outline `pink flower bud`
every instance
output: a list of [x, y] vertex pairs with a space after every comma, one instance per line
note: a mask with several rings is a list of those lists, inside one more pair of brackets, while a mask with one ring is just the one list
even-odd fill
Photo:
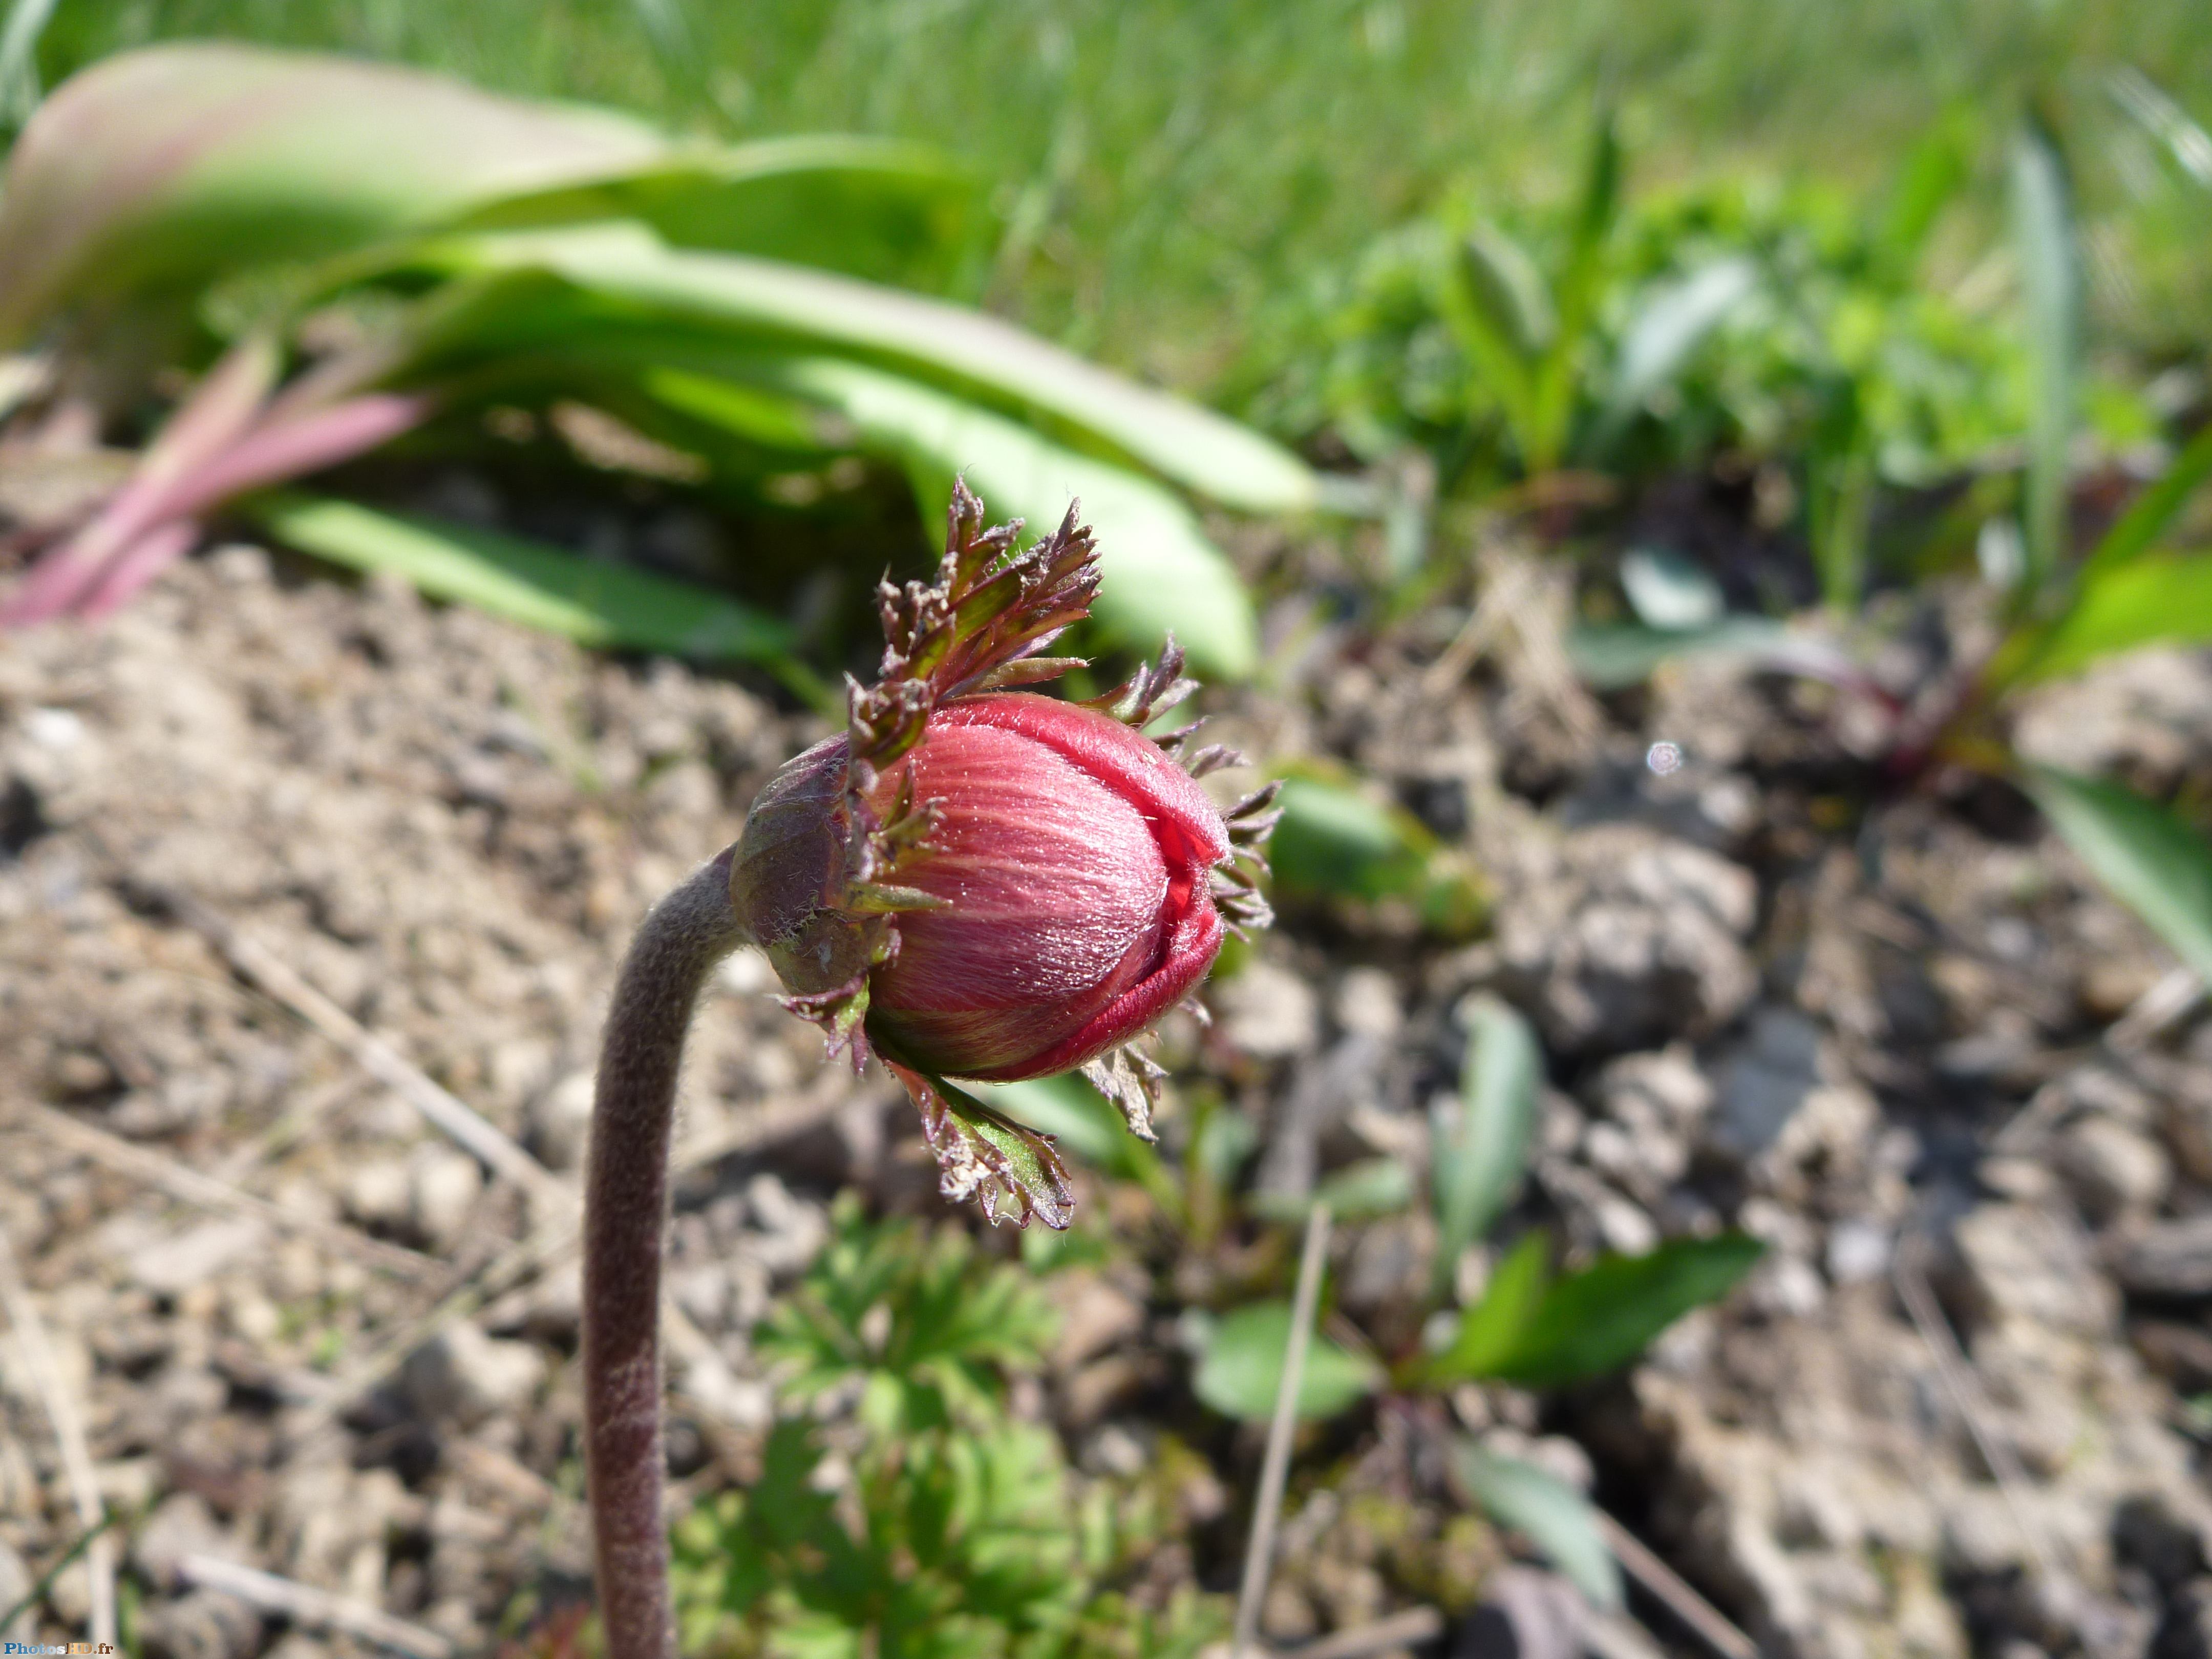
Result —
[[1210, 877], [1233, 853], [1224, 817], [1194, 781], [1147, 737], [1104, 714], [1034, 694], [1000, 692], [947, 702], [929, 715], [921, 742], [861, 788], [860, 798], [879, 822], [894, 822], [908, 801], [930, 817], [921, 842], [897, 861], [896, 946], [874, 962], [867, 914], [854, 902], [854, 842], [844, 791], [848, 750], [842, 738], [800, 755], [765, 788], [748, 818], [732, 879], [738, 905], [796, 998], [823, 998], [866, 974], [866, 1034], [887, 1058], [927, 1074], [1005, 1081], [1047, 1075], [1085, 1064], [1138, 1034], [1191, 989], [1214, 960], [1224, 931]]

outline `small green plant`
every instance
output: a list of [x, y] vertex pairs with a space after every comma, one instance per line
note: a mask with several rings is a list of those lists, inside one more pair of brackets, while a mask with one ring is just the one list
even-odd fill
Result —
[[2011, 780], [2032, 797], [2092, 872], [2200, 973], [2212, 973], [2212, 848], [2183, 817], [2120, 786], [2032, 764], [2012, 749], [2008, 719], [2020, 695], [2142, 647], [2212, 641], [2212, 553], [2174, 544], [2173, 533], [2212, 470], [2212, 428], [2183, 442], [2165, 471], [2084, 554], [2075, 555], [2069, 529], [2073, 439], [2078, 428], [2081, 278], [2066, 169], [2055, 135], [2032, 120], [2016, 132], [2009, 167], [2027, 380], [2033, 391], [2015, 503], [1987, 502], [1978, 547], [1994, 622], [1993, 642], [1983, 653], [1950, 666], [1939, 684], [1899, 688], [1882, 683], [1871, 666], [1879, 636], [1790, 627], [1769, 617], [1724, 614], [1717, 586], [1686, 562], [1629, 563], [1623, 584], [1644, 622], [1582, 628], [1567, 642], [1586, 678], [1603, 687], [1634, 684], [1668, 657], [1710, 652], [1741, 655], [1773, 669], [1826, 680], [1882, 710], [1889, 724], [1879, 781], [1885, 788], [1911, 787], [1947, 768]]
[[[1669, 1241], [1637, 1257], [1607, 1253], [1564, 1273], [1553, 1268], [1553, 1243], [1540, 1227], [1520, 1234], [1473, 1304], [1455, 1306], [1460, 1261], [1506, 1212], [1526, 1164], [1541, 1079], [1541, 1052], [1528, 1021], [1501, 1001], [1468, 1004], [1468, 1043], [1456, 1106], [1437, 1113], [1431, 1136], [1431, 1205], [1438, 1243], [1422, 1336], [1399, 1354], [1384, 1354], [1316, 1332], [1298, 1383], [1298, 1417], [1332, 1418], [1379, 1394], [1414, 1399], [1483, 1379], [1547, 1390], [1621, 1370], [1682, 1314], [1727, 1295], [1761, 1256], [1759, 1242], [1740, 1234]], [[1620, 1581], [1588, 1499], [1536, 1465], [1498, 1455], [1460, 1435], [1449, 1443], [1449, 1465], [1468, 1501], [1529, 1537], [1597, 1601], [1618, 1601]], [[1261, 1300], [1201, 1322], [1201, 1352], [1191, 1387], [1207, 1407], [1246, 1422], [1265, 1422], [1273, 1413], [1292, 1326], [1291, 1303]], [[1377, 1161], [1346, 1168], [1317, 1187], [1312, 1200], [1346, 1217], [1374, 1217], [1420, 1200], [1399, 1166]]]
[[[1136, 1607], [1112, 1586], [1118, 1572], [1152, 1540], [1154, 1518], [1101, 1484], [1079, 1491], [1049, 1428], [1006, 1419], [1006, 1379], [1039, 1368], [1056, 1322], [1038, 1283], [1017, 1266], [983, 1260], [964, 1231], [868, 1218], [849, 1193], [833, 1207], [833, 1238], [801, 1285], [756, 1334], [759, 1350], [784, 1370], [786, 1402], [801, 1408], [770, 1431], [757, 1481], [697, 1509], [674, 1529], [673, 1578], [683, 1652], [697, 1656], [769, 1654], [789, 1659], [1188, 1659], [1224, 1627], [1214, 1601], [1187, 1593], [1159, 1610]], [[853, 1403], [849, 1422], [817, 1420], [804, 1409], [840, 1399]]]

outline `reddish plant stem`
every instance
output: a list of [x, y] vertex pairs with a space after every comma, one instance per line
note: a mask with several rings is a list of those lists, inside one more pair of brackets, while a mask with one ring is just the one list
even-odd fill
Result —
[[655, 905], [641, 927], [621, 969], [604, 1035], [587, 1166], [584, 1231], [582, 1357], [588, 1492], [594, 1528], [598, 1589], [609, 1659], [676, 1659], [662, 1500], [664, 1478], [658, 1313], [673, 1110], [684, 1044], [698, 995], [715, 966], [747, 938], [729, 896], [732, 847]]

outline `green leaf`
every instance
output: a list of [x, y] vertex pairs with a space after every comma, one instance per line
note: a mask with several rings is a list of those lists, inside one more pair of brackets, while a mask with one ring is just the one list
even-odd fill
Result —
[[1277, 804], [1283, 815], [1269, 840], [1268, 853], [1275, 888], [1284, 893], [1330, 894], [1369, 900], [1413, 893], [1422, 885], [1428, 867], [1428, 836], [1414, 820], [1377, 803], [1354, 787], [1304, 775], [1285, 778]]
[[1757, 289], [1758, 269], [1748, 258], [1733, 257], [1717, 259], [1679, 281], [1656, 286], [1642, 295], [1623, 335], [1605, 420], [1607, 427], [1616, 429], [1642, 409], [1650, 397], [1674, 380], [1705, 339]]
[[2081, 580], [2085, 586], [2148, 552], [2212, 472], [2212, 426], [2206, 426], [2184, 448], [2163, 475], [2138, 497], [2102, 538], [2081, 569]]
[[[1211, 1333], [1194, 1379], [1194, 1390], [1201, 1401], [1223, 1415], [1259, 1423], [1272, 1419], [1291, 1332], [1292, 1309], [1287, 1302], [1276, 1301], [1249, 1305], [1222, 1317]], [[1346, 1409], [1378, 1387], [1382, 1378], [1379, 1368], [1368, 1358], [1351, 1352], [1316, 1332], [1310, 1340], [1297, 1396], [1297, 1415], [1310, 1419], [1328, 1418]]]
[[842, 134], [770, 138], [725, 149], [686, 148], [619, 173], [510, 194], [465, 213], [460, 228], [519, 229], [611, 220], [632, 220], [647, 226], [671, 245], [740, 252], [841, 271], [872, 281], [926, 286], [944, 279], [946, 257], [960, 242], [976, 213], [976, 179], [930, 149], [906, 143]]
[[2010, 166], [2012, 216], [2025, 307], [2032, 391], [2032, 407], [2023, 531], [2027, 567], [2021, 590], [2023, 599], [2033, 597], [2058, 569], [2065, 550], [2070, 447], [2075, 422], [2081, 297], [2074, 221], [2063, 161], [2051, 132], [2032, 119], [2014, 136]]
[[1547, 1236], [1540, 1231], [1527, 1232], [1494, 1271], [1480, 1300], [1462, 1313], [1450, 1345], [1418, 1368], [1419, 1376], [1431, 1383], [1455, 1382], [1498, 1375], [1500, 1364], [1522, 1339], [1551, 1281]]
[[15, 341], [58, 307], [99, 309], [137, 294], [187, 291], [244, 264], [319, 258], [442, 219], [500, 197], [633, 168], [664, 155], [667, 141], [641, 122], [608, 112], [504, 99], [434, 75], [358, 60], [210, 42], [165, 45], [111, 57], [70, 80], [38, 111], [11, 153], [0, 215], [0, 338]]
[[1747, 657], [1761, 666], [1827, 680], [1850, 682], [1862, 678], [1856, 665], [1832, 645], [1791, 629], [1771, 617], [1728, 615], [1708, 625], [1680, 629], [1658, 629], [1638, 624], [1586, 625], [1570, 629], [1565, 642], [1569, 658], [1582, 678], [1595, 689], [1610, 690], [1640, 684], [1664, 662], [1680, 656], [1723, 655]]
[[1470, 1440], [1460, 1439], [1453, 1448], [1453, 1469], [1471, 1498], [1498, 1522], [1522, 1534], [1595, 1605], [1607, 1610], [1620, 1606], [1623, 1594], [1620, 1569], [1604, 1540], [1591, 1504], [1579, 1491], [1532, 1463], [1490, 1453]]
[[1534, 434], [1534, 374], [1540, 350], [1556, 332], [1556, 323], [1541, 278], [1524, 249], [1497, 227], [1480, 225], [1464, 240], [1437, 283], [1437, 306], [1481, 384], [1499, 402], [1516, 441], [1525, 451]]
[[956, 474], [962, 474], [998, 518], [1022, 517], [1031, 537], [1057, 526], [1071, 500], [1080, 499], [1084, 519], [1097, 533], [1103, 574], [1092, 619], [1110, 639], [1139, 650], [1156, 650], [1171, 631], [1200, 672], [1220, 678], [1243, 679], [1258, 665], [1257, 626], [1243, 585], [1180, 500], [1142, 475], [1061, 447], [1011, 419], [921, 383], [859, 363], [824, 356], [764, 361], [759, 373], [775, 390], [811, 400], [851, 422], [864, 446], [901, 458], [914, 476], [927, 523], [940, 524]]
[[1358, 1161], [1332, 1174], [1305, 1197], [1279, 1194], [1255, 1194], [1249, 1206], [1255, 1215], [1287, 1224], [1303, 1219], [1312, 1203], [1324, 1204], [1338, 1220], [1364, 1220], [1405, 1210], [1413, 1198], [1413, 1180], [1404, 1163], [1395, 1158], [1378, 1158]]
[[[0, 118], [18, 128], [35, 109], [42, 94], [36, 61], [37, 49], [58, 0], [11, 0], [4, 26], [0, 27]], [[8, 1621], [0, 1620], [0, 1628], [7, 1627]]]
[[1542, 1056], [1534, 1031], [1518, 1012], [1495, 998], [1482, 997], [1470, 1002], [1468, 1048], [1462, 1067], [1460, 1106], [1453, 1122], [1439, 1114], [1435, 1121], [1433, 1162], [1434, 1200], [1439, 1234], [1433, 1294], [1438, 1300], [1449, 1292], [1460, 1256], [1502, 1213], [1522, 1176], [1542, 1074]]
[[1589, 1267], [1552, 1281], [1522, 1324], [1516, 1340], [1490, 1364], [1488, 1374], [1532, 1387], [1554, 1386], [1602, 1375], [1628, 1364], [1682, 1313], [1727, 1294], [1758, 1260], [1764, 1248], [1756, 1239], [1730, 1233], [1713, 1238], [1671, 1241], [1641, 1256], [1602, 1255]]
[[2212, 982], [2212, 847], [2171, 811], [2119, 786], [2041, 767], [2028, 769], [2022, 781], [2056, 830], [2101, 883], [2157, 933], [2199, 976]]
[[444, 238], [417, 251], [419, 262], [457, 274], [544, 270], [643, 316], [713, 325], [757, 339], [775, 339], [868, 360], [1101, 444], [1228, 507], [1257, 512], [1302, 511], [1317, 500], [1314, 475], [1288, 451], [1223, 416], [1124, 379], [994, 318], [960, 307], [817, 270], [770, 261], [670, 247], [639, 226], [602, 226], [578, 229]]
[[2199, 642], [2212, 638], [2212, 554], [2143, 559], [2112, 566], [2086, 580], [2072, 606], [2046, 627], [2016, 635], [1992, 663], [1989, 678], [1993, 687], [2031, 684], [2073, 673], [2105, 657], [2161, 642]]
[[1617, 129], [1610, 111], [1601, 112], [1593, 137], [1567, 260], [1555, 290], [1559, 325], [1535, 375], [1529, 445], [1524, 460], [1529, 472], [1540, 474], [1563, 461], [1574, 413], [1574, 396], [1581, 355], [1594, 319], [1607, 249], [1618, 214], [1622, 159]]
[[744, 660], [787, 666], [794, 636], [791, 625], [725, 595], [629, 566], [602, 562], [539, 543], [472, 527], [390, 514], [339, 501], [285, 494], [248, 502], [241, 509], [289, 545], [354, 569], [393, 573], [430, 597], [467, 605], [595, 647], [658, 651], [700, 660]]

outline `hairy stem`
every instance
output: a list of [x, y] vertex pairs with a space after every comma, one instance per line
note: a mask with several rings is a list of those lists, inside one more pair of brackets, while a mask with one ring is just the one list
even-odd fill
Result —
[[734, 847], [708, 863], [655, 906], [641, 925], [622, 968], [606, 1024], [598, 1075], [586, 1180], [584, 1235], [582, 1353], [587, 1481], [595, 1534], [597, 1581], [609, 1659], [674, 1659], [676, 1650], [662, 1502], [664, 1475], [659, 1334], [659, 1302], [673, 1109], [683, 1048], [698, 995], [713, 969], [748, 937], [731, 903], [728, 878]]

